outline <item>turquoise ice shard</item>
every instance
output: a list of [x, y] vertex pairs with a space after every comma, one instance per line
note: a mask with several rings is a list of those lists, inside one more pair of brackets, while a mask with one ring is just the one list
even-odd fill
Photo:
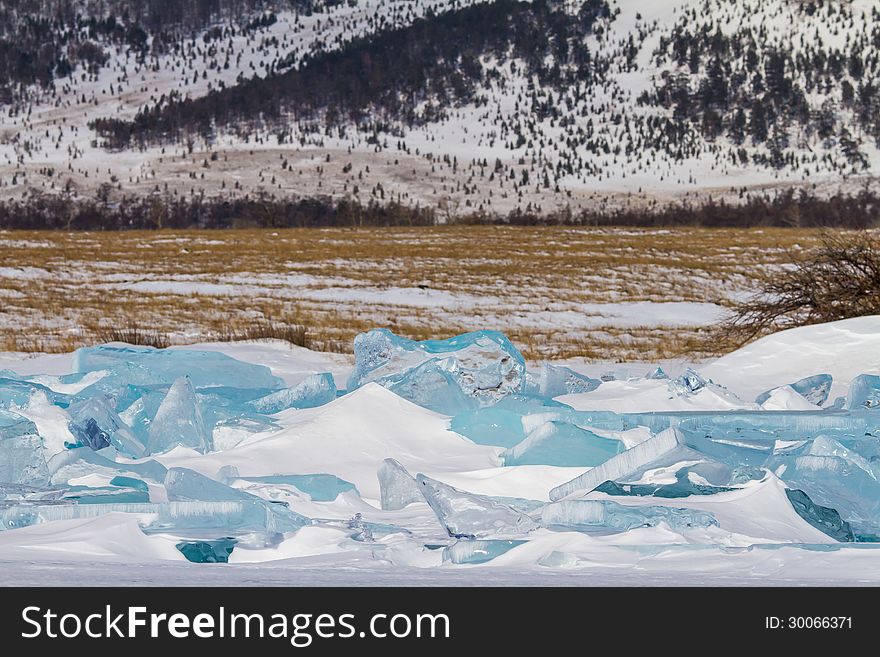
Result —
[[633, 447], [614, 456], [600, 465], [573, 479], [552, 489], [550, 493], [550, 499], [556, 501], [578, 491], [590, 492], [605, 481], [615, 481], [635, 471], [646, 464], [664, 456], [673, 451], [685, 447], [685, 437], [678, 429], [673, 427], [664, 431]]
[[[236, 474], [230, 477], [230, 472], [221, 470], [221, 474], [232, 480], [240, 479], [242, 481], [266, 485], [291, 486], [310, 497], [314, 501], [334, 501], [340, 494], [352, 491], [357, 494], [357, 488], [351, 483], [333, 475], [326, 474], [276, 475], [241, 477]], [[231, 466], [223, 466], [227, 468]]]
[[146, 503], [150, 502], [149, 492], [139, 487], [119, 486], [102, 486], [98, 487], [82, 486], [75, 486], [67, 489], [62, 496], [62, 500], [74, 501], [78, 504], [110, 504], [133, 503]]
[[511, 549], [526, 542], [522, 540], [511, 540], [498, 539], [494, 540], [459, 540], [443, 549], [443, 561], [455, 564], [478, 564], [487, 562], [507, 552]]
[[[812, 376], [806, 377], [793, 383], [789, 384], [792, 389], [814, 405], [821, 406], [827, 401], [833, 381], [832, 375], [828, 374], [818, 374]], [[763, 404], [771, 395], [776, 388], [773, 388], [759, 395], [754, 401], [758, 404]]]
[[581, 530], [599, 527], [605, 527], [623, 531], [641, 527], [656, 526], [662, 522], [675, 530], [715, 526], [719, 524], [712, 513], [692, 509], [663, 506], [628, 506], [605, 500], [564, 500], [544, 505], [541, 515], [541, 525], [555, 528]]
[[659, 366], [644, 376], [646, 379], [659, 380], [665, 380], [669, 379], [669, 375]]
[[468, 438], [477, 444], [498, 446], [508, 448], [513, 447], [524, 439], [529, 432], [544, 422], [557, 419], [561, 420], [567, 418], [572, 411], [571, 407], [551, 399], [519, 394], [513, 394], [505, 397], [492, 406], [478, 408], [456, 414], [451, 420], [450, 429]]
[[287, 409], [300, 409], [316, 407], [328, 403], [336, 398], [337, 391], [333, 377], [329, 372], [311, 375], [294, 387], [276, 391], [248, 403], [249, 407], [258, 413], [267, 414], [274, 414]]
[[289, 509], [286, 504], [269, 502], [247, 492], [233, 488], [218, 481], [213, 480], [197, 472], [184, 468], [170, 468], [165, 479], [165, 487], [170, 501], [233, 502], [240, 502], [264, 507], [277, 531], [293, 531], [311, 523], [309, 519]]
[[[813, 440], [808, 450], [808, 454], [812, 456], [826, 456], [839, 458], [867, 473], [874, 480], [880, 482], [880, 461], [874, 453], [873, 458], [869, 458], [855, 450], [848, 447], [836, 440], [824, 435], [820, 435]], [[876, 442], [871, 439], [871, 443]]]
[[43, 442], [33, 422], [17, 414], [0, 410], [0, 482], [36, 486], [48, 485], [50, 477]]
[[840, 514], [834, 509], [815, 504], [805, 492], [795, 489], [786, 489], [786, 495], [798, 515], [811, 525], [835, 539], [842, 542], [854, 542], [854, 535], [852, 529], [848, 523], [841, 519]]
[[600, 492], [613, 496], [649, 496], [661, 498], [681, 498], [696, 495], [711, 495], [732, 490], [732, 488], [724, 486], [716, 486], [693, 482], [689, 477], [689, 470], [686, 466], [675, 473], [676, 479], [675, 483], [661, 484], [655, 483], [637, 484], [619, 483], [611, 481], [604, 482], [595, 488], [595, 492]]
[[147, 453], [154, 454], [165, 452], [179, 445], [190, 448], [203, 453], [211, 450], [212, 446], [211, 434], [205, 425], [193, 385], [188, 377], [181, 377], [174, 382], [158, 409], [148, 431]]
[[170, 386], [166, 385], [140, 386], [127, 385], [116, 389], [106, 395], [107, 399], [115, 399], [116, 413], [131, 430], [139, 441], [145, 445], [149, 442], [149, 427], [159, 407], [166, 396]]
[[14, 501], [28, 500], [32, 501], [55, 500], [59, 499], [63, 494], [63, 489], [59, 487], [47, 486], [40, 486], [0, 482], [0, 503]]
[[507, 448], [512, 447], [523, 440], [526, 436], [522, 424], [522, 413], [500, 407], [501, 403], [490, 407], [482, 408], [457, 414], [452, 419], [450, 425], [451, 430], [470, 439], [477, 444], [498, 446]]
[[51, 482], [55, 484], [64, 484], [72, 479], [92, 474], [98, 474], [109, 478], [124, 477], [132, 477], [142, 480], [147, 480], [157, 484], [163, 484], [168, 468], [154, 460], [150, 459], [138, 462], [117, 462], [103, 455], [109, 450], [104, 450], [100, 453], [87, 449], [72, 449], [53, 456], [48, 463], [51, 474]]
[[0, 372], [0, 409], [9, 409], [15, 406], [20, 407], [26, 406], [31, 396], [36, 392], [42, 392], [51, 403], [58, 406], [65, 407], [69, 404], [69, 396], [64, 394], [56, 393], [44, 385], [10, 376], [4, 376]]
[[417, 474], [416, 480], [424, 497], [450, 536], [457, 538], [483, 538], [492, 536], [523, 535], [537, 528], [538, 524], [527, 515], [489, 497], [465, 492], [421, 474]]
[[565, 422], [550, 421], [542, 424], [535, 429], [520, 443], [504, 452], [502, 456], [505, 466], [524, 465], [586, 466], [597, 466], [623, 451], [623, 445], [620, 441], [601, 437], [590, 431]]
[[81, 445], [96, 451], [112, 445], [115, 449], [129, 457], [138, 458], [144, 455], [145, 449], [143, 444], [115, 411], [111, 404], [111, 400], [103, 395], [97, 396], [70, 404], [68, 412], [71, 417], [70, 430]]
[[853, 410], [863, 408], [873, 409], [880, 408], [880, 375], [861, 374], [852, 380], [846, 400], [846, 409]]
[[148, 492], [149, 490], [147, 483], [140, 479], [134, 477], [118, 475], [111, 479], [110, 484], [112, 486], [124, 487]]
[[421, 502], [425, 499], [417, 482], [406, 469], [397, 460], [390, 458], [386, 458], [377, 473], [380, 489], [380, 501], [382, 510], [399, 510], [412, 503]]
[[169, 530], [210, 531], [239, 535], [251, 532], [262, 532], [268, 534], [278, 534], [296, 531], [311, 521], [282, 505], [270, 503], [253, 496], [245, 494], [238, 500], [204, 501], [180, 501], [154, 505], [158, 516], [143, 528], [148, 532], [161, 532]]
[[158, 349], [147, 347], [104, 345], [80, 349], [75, 353], [74, 366], [76, 372], [108, 371], [110, 381], [100, 380], [94, 387], [100, 389], [109, 384], [117, 383], [139, 385], [171, 384], [182, 377], [189, 376], [194, 387], [227, 385], [233, 381], [238, 388], [260, 388], [277, 389], [283, 387], [283, 382], [272, 374], [268, 367], [242, 362], [219, 352], [178, 349]]
[[478, 400], [464, 391], [460, 386], [456, 377], [457, 363], [452, 359], [432, 359], [406, 372], [397, 380], [387, 382], [387, 387], [400, 396], [418, 405], [443, 414], [453, 416], [479, 407]]
[[229, 558], [237, 542], [234, 538], [228, 537], [219, 539], [182, 541], [174, 545], [183, 555], [188, 561], [195, 563], [227, 563]]
[[161, 533], [172, 532], [183, 533], [239, 535], [254, 532], [259, 532], [271, 535], [298, 530], [304, 523], [296, 519], [296, 514], [279, 505], [269, 504], [257, 498], [249, 499], [243, 498], [239, 500], [219, 501], [183, 501], [160, 503], [39, 504], [28, 503], [0, 508], [0, 530], [9, 530], [37, 524], [57, 521], [99, 517], [111, 513], [131, 513], [141, 517], [142, 529], [147, 533]]
[[[817, 437], [805, 452], [779, 457], [770, 464], [789, 488], [803, 490], [816, 505], [833, 509], [859, 534], [880, 534], [880, 485], [877, 461], [860, 454], [838, 442], [825, 437]], [[877, 440], [868, 438], [872, 450]]]
[[397, 336], [387, 329], [376, 329], [358, 335], [354, 340], [355, 366], [348, 383], [349, 391], [374, 380], [387, 387], [402, 379], [406, 373], [430, 360], [446, 360], [443, 369], [449, 373], [463, 392], [484, 404], [491, 404], [506, 395], [525, 391], [526, 367], [522, 355], [503, 334], [495, 331], [481, 331], [463, 334], [446, 340], [428, 340], [419, 342]]
[[689, 393], [693, 393], [705, 387], [709, 383], [700, 374], [691, 368], [687, 368], [685, 373], [670, 383], [680, 389]]
[[567, 367], [551, 365], [545, 361], [542, 365], [538, 381], [538, 392], [541, 396], [551, 398], [568, 394], [591, 392], [601, 385], [601, 381], [579, 373]]
[[236, 489], [192, 470], [185, 468], [175, 467], [168, 470], [164, 481], [165, 487], [170, 501], [225, 501], [245, 499], [259, 499], [249, 493]]

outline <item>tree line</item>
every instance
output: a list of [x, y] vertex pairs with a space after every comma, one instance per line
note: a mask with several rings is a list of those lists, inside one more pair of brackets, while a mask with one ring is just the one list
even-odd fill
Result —
[[880, 227], [880, 196], [864, 188], [858, 195], [839, 194], [826, 198], [789, 190], [772, 195], [752, 196], [739, 205], [709, 200], [648, 208], [605, 209], [589, 208], [576, 211], [566, 208], [544, 213], [518, 208], [505, 214], [480, 212], [449, 216], [432, 207], [317, 197], [296, 199], [261, 195], [227, 199], [213, 197], [129, 196], [113, 202], [34, 193], [25, 199], [0, 200], [0, 230], [21, 229], [28, 230], [61, 229], [69, 230], [202, 229], [251, 228], [436, 226], [444, 223], [514, 225], [525, 226], [544, 225], [656, 227], [661, 226], [742, 227], [829, 227], [859, 229]]

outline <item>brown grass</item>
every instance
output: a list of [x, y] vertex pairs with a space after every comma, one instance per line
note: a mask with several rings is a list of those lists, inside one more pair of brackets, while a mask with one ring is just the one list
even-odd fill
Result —
[[[94, 233], [0, 232], [0, 343], [0, 350], [61, 351], [106, 340], [127, 338], [146, 343], [190, 343], [207, 340], [276, 338], [322, 350], [348, 351], [357, 332], [383, 325], [411, 338], [440, 337], [483, 327], [505, 331], [529, 358], [581, 356], [591, 359], [631, 360], [716, 355], [725, 346], [707, 341], [703, 329], [648, 326], [623, 330], [609, 323], [578, 332], [555, 325], [523, 325], [515, 316], [527, 310], [572, 310], [580, 304], [622, 301], [699, 301], [731, 307], [736, 296], [753, 289], [763, 273], [790, 261], [792, 254], [818, 243], [818, 231], [786, 229], [685, 229], [657, 230], [548, 227], [449, 226], [432, 228], [320, 229]], [[486, 299], [466, 309], [404, 305], [359, 299], [354, 290], [347, 297], [321, 296], [332, 284], [334, 295], [354, 284], [375, 290], [424, 288], [430, 291]]]
[[213, 339], [227, 342], [273, 340], [281, 340], [294, 345], [309, 348], [310, 342], [307, 328], [303, 325], [274, 322], [262, 320], [247, 325], [231, 326], [217, 335]]
[[131, 326], [126, 327], [116, 327], [103, 330], [97, 333], [96, 337], [99, 342], [121, 342], [133, 345], [148, 346], [160, 349], [166, 348], [172, 344], [168, 336], [157, 331], [146, 330], [142, 328]]

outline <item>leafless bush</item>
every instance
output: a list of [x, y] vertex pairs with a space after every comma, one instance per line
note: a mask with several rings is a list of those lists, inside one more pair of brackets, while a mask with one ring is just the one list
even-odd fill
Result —
[[825, 233], [818, 248], [800, 256], [793, 256], [793, 265], [781, 271], [776, 271], [766, 277], [759, 293], [737, 306], [731, 316], [719, 326], [714, 337], [739, 346], [764, 334], [795, 327], [839, 320], [864, 315], [880, 314], [880, 237], [864, 230], [862, 232]]

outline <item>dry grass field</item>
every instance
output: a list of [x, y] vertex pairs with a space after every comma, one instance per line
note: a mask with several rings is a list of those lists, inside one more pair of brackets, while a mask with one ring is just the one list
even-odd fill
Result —
[[730, 347], [707, 339], [708, 330], [735, 300], [749, 294], [761, 279], [819, 240], [819, 232], [792, 229], [730, 230], [687, 228], [655, 230], [554, 227], [496, 227], [454, 226], [430, 228], [319, 229], [108, 233], [0, 232], [0, 351], [56, 352], [114, 339], [158, 344], [183, 344], [209, 340], [276, 337], [328, 351], [350, 351], [352, 336], [370, 327], [385, 326], [412, 338], [442, 337], [483, 327], [505, 331], [531, 360], [580, 356], [590, 360], [649, 360], [716, 355]]

